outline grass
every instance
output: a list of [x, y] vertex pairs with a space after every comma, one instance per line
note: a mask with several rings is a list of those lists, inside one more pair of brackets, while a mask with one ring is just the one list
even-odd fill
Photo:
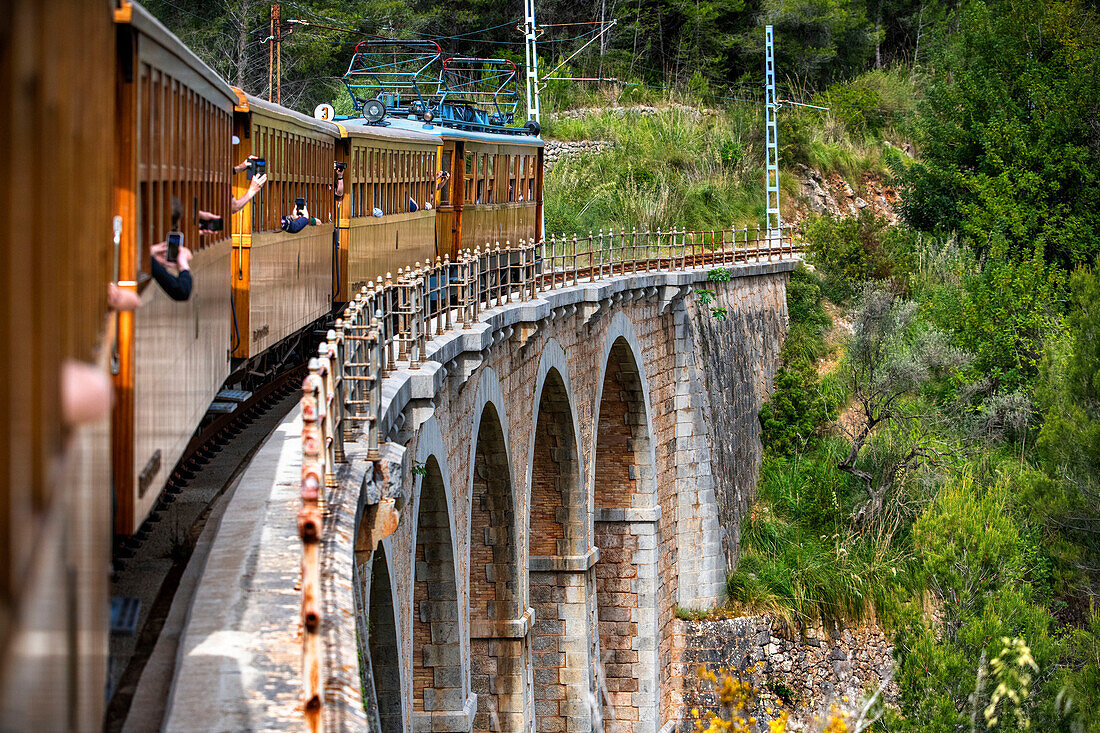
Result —
[[905, 579], [910, 558], [887, 539], [852, 534], [846, 520], [855, 496], [851, 479], [834, 467], [845, 447], [842, 441], [831, 440], [814, 453], [789, 459], [768, 457], [762, 469], [757, 502], [742, 528], [742, 555], [737, 570], [729, 575], [727, 586], [728, 600], [743, 612], [767, 613], [793, 623], [815, 622], [820, 618], [851, 619], [887, 615], [893, 590]]
[[[667, 230], [673, 227], [709, 229], [764, 225], [766, 209], [764, 185], [765, 153], [763, 113], [759, 104], [731, 103], [712, 109], [672, 93], [645, 96], [644, 101], [664, 108], [659, 114], [645, 115], [607, 111], [569, 119], [548, 114], [543, 136], [554, 141], [607, 140], [617, 145], [601, 153], [559, 161], [548, 175], [544, 193], [547, 233], [570, 233], [607, 229]], [[781, 114], [780, 188], [784, 206], [789, 206], [800, 193], [798, 163], [809, 165], [825, 175], [838, 173], [854, 187], [866, 171], [884, 177], [888, 172], [887, 160], [900, 154], [864, 131], [851, 132], [838, 115], [786, 107]], [[558, 103], [584, 107], [639, 104], [627, 91], [606, 88], [585, 94], [573, 93]]]
[[737, 123], [753, 110], [740, 109], [712, 115], [695, 115], [675, 107], [656, 115], [646, 116], [603, 113], [576, 120], [563, 120], [548, 125], [547, 136], [568, 139], [598, 139], [615, 141], [616, 147], [603, 153], [559, 162], [549, 174], [545, 192], [547, 232], [583, 232], [602, 228], [664, 230], [677, 226], [693, 229], [717, 229], [762, 221], [766, 206], [762, 184], [762, 169], [754, 161], [763, 154], [752, 149], [755, 141], [739, 139]]

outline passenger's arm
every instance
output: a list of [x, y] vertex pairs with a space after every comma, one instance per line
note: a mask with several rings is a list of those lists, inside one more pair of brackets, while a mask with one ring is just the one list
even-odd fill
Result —
[[259, 174], [252, 179], [248, 190], [245, 195], [238, 199], [233, 199], [231, 207], [231, 213], [238, 213], [260, 190], [267, 181], [267, 174]]

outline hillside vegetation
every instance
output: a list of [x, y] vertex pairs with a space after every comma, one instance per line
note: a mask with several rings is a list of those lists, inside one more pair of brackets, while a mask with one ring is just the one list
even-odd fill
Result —
[[[712, 104], [685, 94], [639, 94], [633, 87], [611, 86], [581, 94], [577, 86], [552, 86], [545, 109], [583, 108], [592, 113], [561, 119], [551, 113], [543, 135], [550, 140], [598, 140], [614, 142], [615, 147], [600, 154], [573, 157], [557, 163], [546, 178], [546, 231], [556, 233], [582, 232], [601, 228], [667, 230], [671, 228], [706, 229], [764, 225], [766, 205], [764, 186], [765, 153], [763, 107], [757, 104], [712, 100]], [[855, 187], [865, 172], [884, 178], [892, 165], [904, 165], [905, 155], [883, 141], [901, 142], [906, 134], [893, 124], [898, 99], [914, 107], [915, 82], [907, 70], [871, 71], [814, 99], [833, 105], [828, 112], [792, 107], [783, 109], [780, 116], [781, 196], [787, 211], [799, 193], [799, 163], [825, 174], [838, 173]], [[846, 101], [849, 89], [877, 90], [857, 97], [861, 102]], [[658, 107], [658, 114], [641, 114], [639, 105]]]
[[[767, 612], [796, 624], [824, 617], [882, 625], [894, 635], [899, 702], [874, 724], [890, 731], [1100, 730], [1100, 618], [1096, 606], [1100, 564], [1100, 267], [1096, 197], [1100, 195], [1099, 34], [1095, 15], [1073, 3], [1044, 3], [1021, 8], [1004, 3], [967, 3], [947, 14], [926, 67], [865, 72], [811, 94], [831, 111], [781, 110], [782, 199], [788, 212], [798, 204], [800, 163], [857, 184], [867, 172], [901, 188], [903, 223], [893, 227], [867, 211], [849, 218], [812, 217], [801, 225], [809, 263], [793, 273], [788, 289], [790, 328], [771, 397], [761, 412], [765, 449], [757, 500], [742, 528], [743, 556], [728, 583], [727, 613]], [[669, 106], [665, 112], [645, 117], [608, 109], [547, 125], [549, 138], [615, 141], [612, 151], [563, 161], [548, 176], [546, 212], [551, 232], [606, 227], [703, 228], [760, 223], [764, 214], [762, 116], [758, 106], [690, 96], [633, 95], [627, 86], [555, 99], [563, 107]]]

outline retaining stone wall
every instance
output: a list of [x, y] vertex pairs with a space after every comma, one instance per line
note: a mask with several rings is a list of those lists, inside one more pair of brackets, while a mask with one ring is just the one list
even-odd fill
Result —
[[568, 141], [545, 140], [544, 166], [548, 171], [558, 162], [565, 159], [597, 154], [615, 147], [616, 143], [612, 141], [594, 140]]
[[[675, 702], [680, 713], [677, 727], [680, 733], [692, 732], [691, 710], [715, 709], [715, 697], [709, 684], [698, 679], [699, 666], [716, 672], [720, 669], [744, 670], [763, 662], [762, 669], [749, 676], [759, 693], [759, 704], [755, 714], [762, 723], [778, 717], [780, 710], [788, 711], [792, 730], [806, 730], [834, 701], [840, 704], [857, 702], [867, 693], [877, 690], [882, 681], [891, 678], [893, 646], [877, 626], [854, 628], [816, 626], [790, 630], [765, 615], [712, 621], [678, 621], [675, 636], [677, 659], [673, 667], [673, 675], [680, 683]], [[890, 681], [881, 693], [887, 703], [896, 702], [897, 687]]]

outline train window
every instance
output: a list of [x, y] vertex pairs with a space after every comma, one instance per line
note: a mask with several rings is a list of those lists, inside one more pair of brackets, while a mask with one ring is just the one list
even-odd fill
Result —
[[409, 154], [406, 150], [398, 152], [399, 166], [399, 198], [397, 212], [404, 212], [408, 210], [411, 193], [409, 189], [409, 172], [408, 168], [409, 160]]
[[485, 157], [487, 160], [486, 167], [487, 189], [486, 203], [494, 203], [495, 182], [496, 162], [496, 156], [489, 155]]
[[362, 216], [367, 216], [371, 214], [371, 210], [377, 206], [376, 200], [377, 196], [375, 182], [374, 169], [376, 154], [375, 149], [368, 149], [366, 156], [366, 167], [364, 171], [365, 180], [367, 181], [367, 187], [364, 191], [364, 195], [363, 206], [360, 212]]
[[464, 193], [464, 202], [470, 202], [474, 200], [472, 195], [473, 191], [473, 154], [468, 152], [465, 155]]
[[516, 182], [518, 162], [518, 156], [507, 155], [509, 174], [508, 201], [513, 203], [516, 199]]
[[533, 156], [528, 156], [528, 186], [527, 199], [530, 203], [535, 201], [535, 183], [537, 172], [537, 167], [536, 158]]
[[351, 213], [352, 217], [361, 216], [364, 205], [363, 201], [365, 189], [365, 174], [363, 161], [367, 151], [359, 147], [355, 147], [353, 153], [352, 161], [346, 173], [346, 179], [350, 181], [350, 189], [353, 194]]
[[394, 214], [394, 202], [396, 197], [395, 190], [395, 183], [396, 165], [395, 154], [392, 150], [387, 152], [386, 159], [386, 168], [384, 178], [386, 182], [386, 190], [385, 205], [382, 211], [387, 214]]

